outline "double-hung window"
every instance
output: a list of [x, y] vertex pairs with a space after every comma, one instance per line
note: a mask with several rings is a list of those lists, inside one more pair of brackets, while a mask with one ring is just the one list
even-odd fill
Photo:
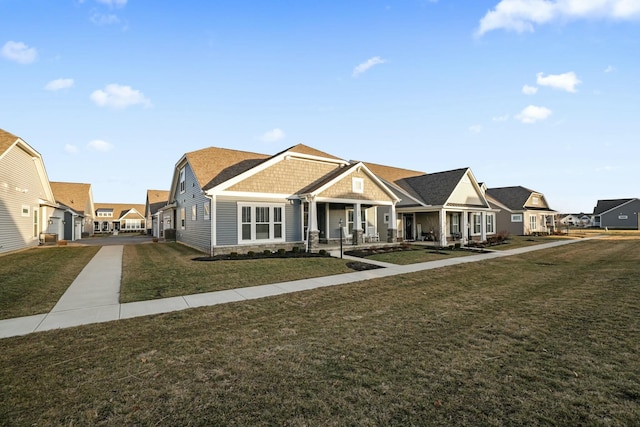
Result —
[[473, 214], [473, 233], [476, 234], [480, 234], [481, 230], [481, 221], [482, 219], [481, 214]]
[[268, 241], [280, 241], [284, 240], [283, 232], [284, 226], [284, 217], [283, 215], [284, 205], [260, 204], [246, 204], [242, 203], [238, 205], [239, 211], [239, 241], [242, 243]]
[[180, 169], [179, 175], [179, 179], [180, 193], [184, 193], [186, 189], [186, 183], [185, 168], [183, 167], [184, 168]]
[[537, 229], [537, 216], [535, 215], [531, 215], [529, 216], [530, 230], [532, 231], [536, 231]]
[[460, 215], [456, 213], [453, 213], [451, 217], [451, 233], [460, 233]]
[[491, 213], [487, 214], [486, 215], [486, 233], [492, 234], [495, 233], [495, 215]]

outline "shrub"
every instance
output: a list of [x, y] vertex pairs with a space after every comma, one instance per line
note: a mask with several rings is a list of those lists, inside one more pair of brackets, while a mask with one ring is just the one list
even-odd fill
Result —
[[238, 258], [238, 253], [236, 252], [231, 252], [229, 256], [233, 259], [234, 258]]
[[326, 250], [325, 249], [321, 249], [319, 252], [319, 255], [323, 256], [327, 256], [328, 254]]
[[292, 252], [295, 253], [299, 253], [301, 251], [300, 248], [301, 247], [295, 246], [292, 248]]
[[266, 249], [263, 252], [263, 254], [266, 256], [271, 256], [272, 254], [272, 252], [270, 250]]
[[255, 252], [251, 250], [247, 252], [247, 256], [249, 257], [253, 257], [255, 256]]
[[286, 251], [284, 248], [279, 248], [277, 252], [278, 252], [278, 254], [282, 256], [283, 255], [285, 255]]

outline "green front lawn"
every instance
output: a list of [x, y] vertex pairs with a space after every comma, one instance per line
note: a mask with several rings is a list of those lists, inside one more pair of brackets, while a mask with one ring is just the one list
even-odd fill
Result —
[[24, 251], [6, 255], [0, 257], [0, 319], [4, 319], [46, 313], [50, 311], [84, 267], [101, 247], [40, 247]]
[[353, 272], [347, 265], [347, 261], [334, 258], [296, 258], [212, 261], [194, 261], [193, 258], [202, 257], [202, 253], [176, 243], [125, 246], [123, 260], [123, 272], [120, 299], [122, 303], [238, 288], [344, 273]]
[[411, 425], [514, 426], [637, 425], [640, 410], [640, 239], [613, 241], [591, 241], [504, 258], [280, 296], [107, 323], [39, 333], [1, 340], [0, 362], [0, 425], [168, 425], [407, 426]]

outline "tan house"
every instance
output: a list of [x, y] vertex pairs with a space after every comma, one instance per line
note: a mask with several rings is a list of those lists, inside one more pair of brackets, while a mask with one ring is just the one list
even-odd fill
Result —
[[95, 203], [94, 224], [94, 233], [141, 232], [146, 230], [146, 223], [144, 213], [145, 205], [139, 204], [119, 204]]
[[75, 214], [71, 212], [66, 212], [64, 220], [64, 239], [69, 240], [77, 240], [84, 236], [92, 235], [94, 231], [94, 205], [91, 184], [83, 183], [57, 182], [50, 182], [56, 202], [70, 208]]
[[274, 155], [269, 155], [212, 147], [187, 153], [180, 158], [175, 167], [167, 206], [160, 210], [164, 231], [173, 230], [177, 241], [211, 254], [256, 250], [301, 247], [317, 250], [324, 244], [339, 241], [341, 234], [354, 243], [379, 238], [377, 227], [377, 212], [386, 212], [395, 218], [395, 205], [400, 199], [362, 162], [353, 163], [301, 144]]
[[63, 216], [64, 211], [56, 202], [49, 183], [42, 156], [22, 139], [10, 133], [0, 129], [0, 254], [36, 246], [40, 243], [44, 233], [51, 233], [56, 240], [61, 231], [61, 222], [56, 220]]
[[145, 215], [147, 230], [147, 234], [157, 237], [162, 237], [163, 235], [162, 221], [160, 219], [160, 210], [167, 205], [169, 194], [169, 190], [147, 190], [145, 210]]

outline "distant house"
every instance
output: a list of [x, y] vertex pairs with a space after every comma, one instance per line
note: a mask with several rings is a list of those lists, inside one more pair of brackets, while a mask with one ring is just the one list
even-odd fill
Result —
[[56, 221], [63, 216], [64, 211], [56, 202], [49, 183], [43, 160], [40, 154], [22, 139], [10, 133], [0, 129], [0, 253], [10, 252], [36, 246], [40, 243], [44, 233], [51, 232], [56, 239], [61, 232], [61, 221]]
[[602, 228], [619, 229], [639, 229], [638, 216], [640, 212], [640, 199], [636, 198], [630, 198], [626, 199], [598, 200], [593, 212], [594, 218], [594, 226]]
[[573, 213], [571, 214], [563, 214], [559, 215], [559, 221], [558, 219], [559, 224], [566, 226], [585, 227], [589, 227], [591, 224], [591, 215], [586, 214], [582, 213]]
[[77, 240], [84, 236], [92, 235], [94, 231], [94, 205], [91, 184], [83, 183], [57, 182], [50, 182], [56, 201], [60, 204], [69, 207], [75, 214], [70, 211], [65, 213], [64, 223], [64, 239], [69, 240]]
[[161, 237], [163, 234], [163, 224], [160, 218], [160, 209], [167, 205], [169, 194], [169, 190], [147, 190], [145, 210], [145, 217], [147, 230], [147, 234], [157, 237]]
[[145, 205], [137, 204], [117, 204], [95, 203], [94, 226], [94, 232], [99, 233], [130, 232], [140, 232], [146, 230], [146, 224], [145, 217], [143, 213], [145, 209]]
[[352, 243], [362, 242], [368, 234], [376, 234], [378, 208], [385, 210], [391, 218], [395, 218], [395, 205], [400, 199], [361, 162], [350, 162], [307, 146], [300, 144], [274, 155], [268, 155], [214, 147], [187, 153], [178, 160], [175, 167], [167, 206], [161, 210], [165, 234], [174, 229], [177, 241], [211, 254], [306, 247], [316, 251], [322, 243], [337, 242], [343, 233]]
[[[401, 200], [396, 206], [397, 215], [395, 219], [398, 237], [405, 240], [433, 240], [444, 246], [458, 242], [464, 244], [472, 240], [483, 241], [496, 233], [496, 210], [490, 206], [480, 185], [475, 178], [470, 168], [463, 168], [433, 173], [425, 173], [369, 163], [364, 163], [390, 187]], [[384, 224], [388, 225], [389, 218], [384, 215]]]
[[521, 186], [511, 186], [513, 187], [488, 188], [485, 193], [491, 205], [500, 210], [497, 215], [497, 228], [499, 232], [504, 231], [514, 235], [528, 235], [541, 233], [548, 234], [554, 232], [557, 212], [550, 208], [544, 195], [540, 193]]

